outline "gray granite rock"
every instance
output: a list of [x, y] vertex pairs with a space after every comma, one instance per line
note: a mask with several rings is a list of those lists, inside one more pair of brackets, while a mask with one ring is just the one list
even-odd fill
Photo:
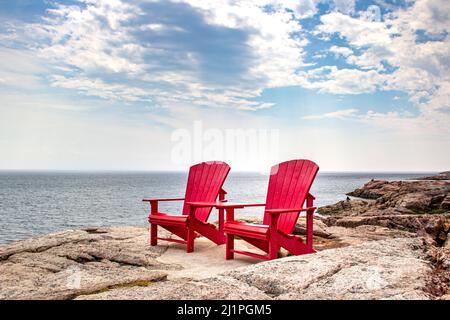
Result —
[[225, 274], [254, 287], [278, 299], [427, 299], [431, 297], [426, 291], [426, 277], [431, 271], [431, 267], [419, 249], [421, 245], [419, 239], [393, 239], [389, 240], [366, 242], [362, 244], [348, 247], [326, 250], [310, 255], [289, 257], [235, 270]]
[[70, 299], [82, 294], [94, 293], [119, 286], [145, 285], [150, 282], [164, 280], [168, 274], [163, 271], [179, 267], [162, 263], [156, 260], [167, 248], [167, 246], [150, 247], [147, 243], [147, 230], [143, 228], [123, 227], [125, 228], [111, 228], [71, 231], [61, 232], [14, 243], [0, 247], [0, 299]]
[[83, 295], [76, 298], [82, 300], [119, 300], [123, 299], [140, 300], [188, 300], [192, 299], [201, 300], [211, 299], [218, 300], [238, 300], [251, 299], [255, 300], [264, 299], [271, 299], [271, 297], [260, 290], [254, 287], [230, 277], [216, 276], [215, 277], [201, 280], [186, 280], [182, 279], [175, 281], [166, 281], [144, 287], [122, 288], [114, 290], [109, 290], [102, 293], [90, 295]]

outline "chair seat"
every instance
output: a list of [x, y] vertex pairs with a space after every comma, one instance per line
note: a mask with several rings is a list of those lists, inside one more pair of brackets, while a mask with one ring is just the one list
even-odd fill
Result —
[[224, 224], [224, 229], [225, 233], [241, 236], [243, 236], [260, 239], [268, 239], [269, 230], [269, 226], [265, 225], [254, 224], [237, 221], [229, 221]]
[[183, 226], [187, 224], [187, 220], [188, 216], [186, 215], [172, 215], [164, 213], [160, 213], [156, 214], [151, 214], [149, 217], [149, 222], [154, 224], [167, 225], [171, 225], [176, 226], [183, 225]]

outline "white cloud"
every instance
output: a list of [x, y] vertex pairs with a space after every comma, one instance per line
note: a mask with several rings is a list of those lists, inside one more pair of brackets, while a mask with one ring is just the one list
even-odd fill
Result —
[[302, 19], [307, 18], [313, 16], [317, 13], [317, 4], [321, 1], [319, 0], [305, 0], [301, 1], [295, 0], [283, 0], [279, 1], [276, 1], [280, 6], [288, 8], [294, 11], [296, 18]]
[[347, 47], [343, 47], [334, 45], [331, 47], [330, 47], [329, 51], [333, 53], [337, 56], [340, 56], [347, 57], [353, 54], [353, 50]]
[[[450, 8], [448, 1], [417, 0], [406, 8], [398, 8], [387, 14], [380, 20], [368, 18], [367, 14], [361, 14], [359, 18], [350, 16], [339, 12], [332, 12], [321, 17], [322, 24], [316, 28], [315, 35], [326, 35], [337, 34], [348, 42], [350, 48], [360, 53], [346, 55], [346, 61], [360, 69], [338, 69], [334, 67], [323, 67], [316, 71], [310, 71], [306, 76], [309, 80], [307, 86], [331, 93], [354, 93], [373, 92], [377, 90], [398, 90], [408, 93], [411, 100], [420, 111], [419, 116], [410, 116], [398, 113], [375, 114], [367, 115], [366, 120], [382, 125], [389, 125], [406, 129], [408, 124], [418, 130], [446, 131], [445, 121], [449, 120], [449, 111], [448, 94], [450, 87], [450, 41], [448, 36], [425, 42], [418, 41], [417, 31], [423, 30], [428, 34], [450, 32], [449, 18]], [[344, 55], [338, 48], [332, 47], [329, 51]], [[432, 111], [439, 108], [440, 112]]]
[[[242, 28], [257, 31], [251, 33], [248, 44], [252, 53], [256, 55], [255, 64], [250, 70], [251, 80], [265, 79], [264, 87], [276, 87], [293, 84], [297, 82], [295, 71], [304, 65], [303, 60], [304, 52], [303, 47], [308, 44], [306, 37], [293, 37], [292, 33], [298, 33], [302, 31], [301, 25], [295, 19], [299, 2], [291, 1], [250, 1], [208, 0], [185, 0], [191, 5], [206, 11], [207, 20], [210, 24], [225, 26], [231, 28]], [[265, 12], [263, 6], [268, 4], [275, 4], [276, 12]], [[294, 14], [287, 12], [286, 8], [294, 10]]]
[[28, 27], [33, 33], [38, 35], [44, 40], [50, 41], [50, 45], [39, 44], [39, 54], [57, 65], [68, 65], [86, 71], [93, 71], [100, 70], [113, 73], [122, 72], [136, 73], [143, 68], [134, 61], [134, 52], [138, 51], [139, 47], [133, 43], [122, 26], [127, 20], [138, 15], [140, 11], [135, 7], [117, 0], [109, 1], [95, 1], [85, 0], [86, 8], [57, 4], [55, 9], [48, 9], [49, 15], [45, 17], [45, 24], [34, 24]]
[[388, 45], [391, 41], [389, 30], [383, 22], [371, 21], [355, 18], [339, 12], [333, 12], [320, 17], [322, 24], [317, 27], [316, 33], [322, 33], [331, 34], [338, 33], [348, 41], [351, 46], [360, 47], [372, 45]]
[[336, 11], [349, 15], [351, 15], [355, 13], [355, 0], [333, 0], [332, 3], [334, 3], [334, 7]]
[[[418, 42], [416, 31], [422, 29], [428, 34], [448, 32], [448, 5], [446, 1], [435, 2], [420, 0], [403, 9], [394, 9], [379, 20], [368, 12], [355, 12], [354, 1], [334, 1], [330, 12], [321, 17], [321, 23], [314, 33], [308, 34], [299, 20], [316, 15], [319, 1], [279, 0], [190, 0], [163, 2], [154, 16], [140, 9], [141, 4], [158, 3], [153, 1], [101, 1], [85, 0], [79, 5], [58, 5], [39, 23], [2, 27], [7, 33], [0, 35], [0, 85], [7, 88], [9, 94], [2, 93], [0, 108], [0, 148], [6, 155], [0, 159], [0, 168], [163, 169], [174, 169], [167, 160], [170, 150], [170, 133], [173, 128], [189, 128], [194, 120], [202, 119], [206, 126], [217, 128], [254, 128], [285, 127], [285, 118], [279, 121], [277, 116], [266, 117], [244, 111], [273, 107], [271, 103], [256, 101], [264, 89], [292, 85], [335, 94], [373, 93], [382, 90], [396, 90], [407, 92], [417, 109], [412, 113], [396, 110], [388, 112], [373, 111], [361, 113], [351, 108], [320, 114], [320, 110], [314, 110], [302, 119], [337, 119], [357, 122], [359, 128], [364, 125], [364, 136], [352, 126], [318, 127], [316, 121], [305, 121], [282, 130], [282, 158], [305, 157], [316, 159], [324, 170], [402, 169], [444, 168], [448, 163], [450, 107], [449, 65], [450, 47], [448, 37], [440, 36], [437, 41]], [[306, 36], [311, 34], [325, 40], [336, 34], [348, 43], [330, 47], [330, 52], [344, 57], [351, 67], [321, 66], [306, 63], [308, 41]], [[144, 102], [145, 106], [106, 115], [87, 111], [96, 106], [128, 106]], [[52, 95], [53, 91], [60, 94], [62, 90], [70, 90], [76, 96], [100, 97], [106, 101], [90, 105], [85, 98], [71, 100]], [[44, 94], [28, 94], [24, 97], [13, 92], [10, 87], [46, 89], [48, 84], [53, 88]], [[226, 56], [240, 55], [238, 60], [227, 60], [223, 66], [216, 61], [227, 46], [219, 46], [227, 41], [230, 47], [238, 46]], [[226, 82], [206, 63], [212, 63], [226, 71], [241, 63]], [[195, 42], [218, 29], [217, 41]], [[396, 153], [396, 165], [384, 155]], [[4, 46], [25, 48], [20, 50], [5, 49]], [[150, 109], [144, 107], [150, 104], [163, 107]], [[139, 32], [144, 35], [144, 42], [136, 37]], [[269, 4], [274, 8], [272, 12], [263, 8]], [[177, 19], [169, 19], [178, 8]], [[207, 57], [201, 54], [210, 52], [218, 54]], [[175, 11], [163, 11], [168, 4]], [[300, 135], [304, 143], [294, 143]], [[190, 19], [197, 18], [184, 24], [182, 18]], [[228, 32], [237, 38], [226, 38]], [[158, 152], [149, 152], [149, 145]], [[183, 44], [183, 35], [189, 39]]]
[[[53, 87], [72, 89], [87, 95], [121, 101], [150, 100], [156, 104], [169, 106], [174, 103], [188, 103], [192, 105], [253, 110], [271, 107], [272, 104], [252, 100], [260, 95], [263, 89], [297, 84], [303, 80], [296, 73], [304, 64], [304, 47], [308, 42], [297, 19], [315, 14], [317, 1], [300, 2], [294, 1], [203, 1], [189, 0], [177, 1], [181, 4], [186, 3], [213, 28], [222, 27], [241, 31], [247, 38], [238, 54], [251, 56], [247, 62], [241, 60], [242, 68], [225, 83], [220, 83], [222, 75], [217, 75], [212, 83], [210, 78], [215, 74], [210, 70], [205, 70], [203, 52], [197, 52], [185, 44], [176, 43], [176, 38], [167, 37], [173, 32], [184, 33], [188, 32], [181, 25], [183, 19], [159, 21], [159, 16], [147, 16], [140, 6], [149, 2], [99, 1], [84, 0], [82, 5], [55, 4], [41, 23], [14, 25], [14, 37], [9, 38], [12, 43], [21, 43], [39, 55], [54, 71], [54, 75], [49, 79]], [[160, 44], [149, 41], [143, 45], [136, 37], [136, 32], [157, 34], [163, 40]], [[275, 11], [269, 12], [263, 8], [268, 4], [274, 5]], [[202, 37], [202, 33], [192, 35], [192, 29], [186, 37]], [[234, 51], [227, 57], [231, 61]], [[186, 6], [179, 10], [188, 10]], [[2, 81], [8, 81], [4, 75]]]
[[126, 85], [118, 84], [108, 84], [99, 79], [75, 78], [68, 78], [61, 75], [56, 75], [51, 77], [51, 85], [54, 87], [69, 89], [73, 89], [83, 93], [89, 96], [95, 96], [106, 99], [113, 100], [119, 100], [131, 102], [142, 101], [151, 101], [149, 98], [149, 92], [141, 88], [134, 88]]
[[318, 115], [311, 115], [302, 117], [302, 119], [308, 120], [327, 119], [344, 119], [349, 118], [355, 115], [358, 111], [357, 109], [343, 109], [336, 111], [322, 114]]
[[0, 47], [0, 83], [3, 83], [6, 87], [15, 88], [30, 89], [37, 88], [42, 86], [40, 75], [48, 72], [48, 68], [44, 65], [45, 61], [39, 59], [31, 52], [22, 50]]
[[[70, 77], [57, 75], [50, 79], [53, 86], [77, 90], [88, 95], [123, 101], [144, 100], [167, 106], [174, 103], [189, 103], [193, 105], [244, 109], [253, 110], [270, 107], [271, 104], [256, 102], [252, 99], [259, 96], [263, 89], [295, 85], [331, 93], [350, 94], [373, 92], [377, 90], [399, 90], [408, 92], [416, 104], [424, 98], [430, 98], [448, 76], [450, 46], [448, 40], [416, 43], [415, 31], [423, 27], [435, 33], [448, 30], [444, 19], [449, 12], [447, 2], [440, 2], [440, 6], [421, 0], [406, 9], [399, 9], [385, 16], [383, 21], [369, 19], [368, 13], [360, 13], [359, 18], [354, 15], [355, 1], [331, 0], [333, 11], [321, 17], [321, 23], [315, 31], [315, 36], [328, 36], [336, 33], [349, 42], [347, 47], [332, 45], [330, 52], [345, 57], [348, 63], [355, 65], [358, 69], [321, 68], [306, 72], [301, 68], [313, 65], [305, 63], [306, 32], [296, 19], [312, 16], [317, 13], [317, 4], [322, 1], [311, 0], [301, 2], [290, 0], [239, 1], [223, 0], [180, 0], [179, 3], [187, 3], [198, 11], [209, 25], [245, 31], [248, 36], [245, 45], [253, 57], [234, 78], [227, 84], [211, 83], [210, 79], [204, 79], [201, 68], [202, 56], [188, 50], [183, 56], [176, 56], [172, 47], [178, 44], [168, 44], [169, 49], [149, 43], [144, 46], [133, 37], [136, 30], [160, 33], [163, 38], [167, 32], [187, 32], [184, 28], [171, 21], [144, 21], [136, 26], [128, 22], [145, 14], [139, 7], [140, 2], [126, 3], [118, 0], [110, 1], [98, 1], [84, 0], [85, 6], [56, 5], [41, 24], [26, 25], [24, 29], [38, 41], [34, 43], [28, 38], [31, 49], [37, 44], [38, 54], [51, 63], [52, 69], [71, 73]], [[157, 59], [163, 56], [180, 64], [170, 67]], [[0, 78], [3, 83], [8, 82], [13, 75], [0, 72]], [[385, 62], [397, 69], [391, 75], [386, 70]], [[270, 4], [276, 11], [270, 12], [263, 7]], [[35, 75], [27, 81], [37, 81]], [[101, 73], [113, 76], [106, 79]], [[16, 32], [15, 40], [21, 34]]]
[[367, 71], [363, 71], [356, 69], [339, 69], [334, 66], [328, 66], [315, 69], [305, 73], [304, 76], [308, 78], [308, 82], [304, 84], [304, 87], [312, 89], [317, 89], [321, 92], [325, 92], [337, 94], [351, 94], [370, 93], [375, 92], [382, 82], [382, 76], [374, 70]]
[[449, 28], [450, 14], [450, 3], [446, 0], [418, 0], [409, 8], [393, 11], [391, 19], [396, 21], [397, 19], [399, 28], [405, 28], [413, 30], [418, 30], [423, 29], [430, 33], [435, 33], [448, 32]]

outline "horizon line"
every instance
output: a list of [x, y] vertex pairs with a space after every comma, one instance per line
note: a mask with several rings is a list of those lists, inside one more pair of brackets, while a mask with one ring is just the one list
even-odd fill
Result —
[[[135, 173], [181, 173], [186, 172], [189, 168], [177, 170], [176, 169], [170, 170], [140, 170], [118, 169], [0, 169], [0, 172], [22, 172], [37, 173], [41, 172], [68, 173]], [[381, 170], [322, 170], [318, 173], [413, 173], [432, 173], [437, 174], [442, 172], [449, 171], [449, 170]], [[264, 173], [263, 171], [255, 170], [233, 170], [229, 173]]]

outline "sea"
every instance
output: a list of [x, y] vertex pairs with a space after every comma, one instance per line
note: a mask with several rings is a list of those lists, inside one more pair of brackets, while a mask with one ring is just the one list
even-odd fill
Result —
[[[187, 176], [185, 172], [38, 172], [0, 171], [0, 244], [6, 244], [15, 241], [62, 230], [108, 226], [146, 226], [150, 206], [140, 200], [146, 197], [183, 197]], [[346, 198], [345, 193], [352, 191], [372, 179], [397, 180], [407, 180], [433, 174], [429, 172], [402, 173], [360, 172], [356, 173], [346, 172], [319, 172], [311, 191], [317, 198], [316, 205], [321, 206], [335, 203]], [[255, 173], [231, 172], [223, 188], [228, 192], [227, 199], [234, 202], [264, 202], [268, 183], [268, 175]], [[176, 214], [180, 214], [182, 202], [166, 202], [160, 204], [160, 211]], [[250, 208], [235, 212], [237, 217], [263, 215], [262, 208]]]

